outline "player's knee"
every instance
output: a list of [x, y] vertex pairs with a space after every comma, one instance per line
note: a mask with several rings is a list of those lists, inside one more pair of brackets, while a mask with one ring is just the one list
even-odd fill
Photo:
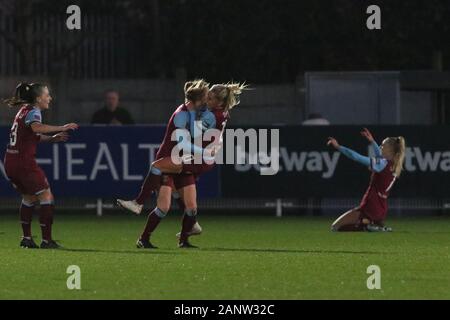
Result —
[[38, 195], [37, 194], [37, 199], [38, 197], [40, 203], [53, 203], [54, 201], [54, 197], [50, 189], [48, 189], [46, 190]]
[[157, 208], [161, 209], [162, 211], [167, 212], [170, 210], [171, 204], [171, 199], [170, 195], [167, 197], [158, 197], [157, 204]]
[[184, 198], [183, 201], [184, 199], [185, 208], [188, 209], [195, 209], [196, 211], [197, 207], [197, 203], [195, 198], [187, 197], [189, 198]]
[[150, 168], [159, 169], [161, 169], [161, 161], [159, 160], [155, 160], [157, 161], [153, 161], [150, 166]]
[[27, 206], [32, 206], [37, 203], [39, 202], [38, 197], [34, 195], [23, 195], [22, 199], [22, 203], [27, 204], [25, 205], [30, 204]]
[[35, 205], [39, 203], [40, 202], [38, 202], [27, 200], [24, 198], [23, 197], [21, 204], [22, 208], [24, 206], [30, 208], [34, 207]]
[[184, 205], [185, 203], [185, 209], [188, 210], [197, 210], [197, 203], [195, 202], [186, 202], [185, 200]]
[[341, 224], [340, 225], [339, 221], [334, 221], [336, 222], [333, 222], [330, 228], [331, 231], [334, 232], [338, 232], [340, 228]]

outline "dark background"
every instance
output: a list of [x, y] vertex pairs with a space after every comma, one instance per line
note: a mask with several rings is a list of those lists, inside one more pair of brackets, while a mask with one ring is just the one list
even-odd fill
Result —
[[[83, 15], [100, 15], [107, 16], [114, 20], [114, 29], [117, 39], [126, 34], [126, 47], [116, 46], [123, 58], [116, 62], [122, 65], [115, 76], [122, 77], [174, 77], [177, 68], [186, 68], [188, 78], [202, 76], [214, 82], [234, 78], [245, 79], [252, 83], [275, 83], [291, 82], [304, 71], [399, 70], [423, 70], [432, 69], [449, 70], [450, 27], [448, 23], [450, 16], [450, 6], [446, 0], [373, 1], [327, 0], [280, 1], [258, 0], [188, 0], [127, 0], [68, 1], [54, 0], [0, 0], [0, 10], [4, 13], [15, 17], [14, 29], [19, 33], [11, 41], [15, 43], [22, 56], [20, 71], [24, 74], [34, 73], [30, 47], [45, 46], [46, 31], [32, 36], [27, 30], [32, 28], [35, 17], [55, 15], [62, 19], [66, 18], [65, 10], [69, 4], [81, 5]], [[99, 36], [100, 26], [84, 21], [82, 35], [73, 36], [73, 32], [60, 30], [68, 36], [66, 44], [67, 53], [87, 39]], [[382, 9], [382, 30], [369, 31], [366, 27], [367, 6], [377, 3]], [[50, 70], [56, 71], [59, 61], [67, 58], [67, 54], [61, 54], [47, 62]], [[0, 30], [0, 36], [6, 37], [14, 31], [4, 27]], [[69, 70], [70, 73], [77, 74], [80, 70]], [[48, 33], [55, 31], [49, 28]]]
[[[373, 1], [339, 0], [272, 1], [264, 0], [66, 0], [0, 0], [0, 99], [9, 96], [19, 81], [40, 81], [50, 84], [53, 100], [51, 110], [44, 113], [44, 121], [53, 124], [75, 122], [87, 125], [95, 111], [102, 107], [104, 90], [113, 89], [120, 93], [121, 105], [128, 110], [139, 124], [165, 124], [173, 111], [183, 100], [182, 86], [186, 80], [201, 77], [213, 84], [233, 80], [250, 84], [251, 89], [243, 94], [241, 105], [232, 112], [229, 127], [281, 128], [281, 145], [294, 151], [323, 150], [326, 136], [331, 135], [343, 138], [345, 144], [364, 153], [364, 143], [358, 139], [358, 130], [368, 124], [381, 137], [404, 135], [409, 147], [419, 146], [423, 152], [446, 151], [448, 143], [446, 125], [450, 124], [450, 25], [450, 3], [443, 0]], [[223, 166], [218, 182], [223, 201], [228, 205], [227, 197], [264, 198], [359, 197], [367, 187], [368, 171], [341, 157], [338, 173], [332, 179], [324, 180], [311, 173], [282, 172], [274, 177], [260, 177], [256, 172], [238, 173], [230, 166]], [[393, 197], [439, 199], [444, 201], [448, 172], [406, 173], [395, 187], [400, 192]], [[66, 29], [67, 7], [73, 4], [81, 6], [82, 30]], [[367, 6], [375, 4], [381, 7], [381, 30], [367, 30]], [[305, 128], [301, 126], [311, 113], [318, 111], [331, 122], [331, 126]], [[0, 123], [6, 132], [15, 114], [15, 109], [0, 108]], [[133, 140], [130, 128], [121, 127], [119, 136]], [[335, 125], [353, 125], [351, 129]], [[145, 139], [153, 142], [154, 136]]]

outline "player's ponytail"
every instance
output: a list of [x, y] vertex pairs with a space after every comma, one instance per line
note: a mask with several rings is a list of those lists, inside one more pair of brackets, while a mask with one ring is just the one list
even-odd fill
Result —
[[3, 100], [4, 103], [10, 107], [16, 107], [21, 105], [30, 103], [29, 101], [31, 97], [30, 93], [31, 87], [32, 86], [28, 83], [22, 83], [22, 82], [17, 85], [15, 89], [14, 94], [11, 98]]
[[28, 104], [33, 104], [36, 100], [36, 98], [42, 94], [42, 90], [46, 87], [46, 85], [37, 83], [30, 83], [22, 82], [17, 85], [15, 89], [14, 94], [11, 98], [3, 100], [4, 103], [10, 107], [15, 107]]
[[218, 84], [214, 85], [211, 89], [215, 96], [221, 103], [225, 112], [227, 112], [240, 103], [240, 96], [247, 87], [247, 85], [238, 83], [229, 83], [227, 84]]
[[198, 80], [190, 81], [186, 82], [184, 86], [184, 91], [186, 103], [188, 101], [192, 102], [196, 102], [202, 99], [207, 91], [205, 90], [209, 89], [209, 83], [202, 79], [196, 79]]
[[404, 137], [400, 136], [399, 137], [389, 138], [392, 142], [393, 149], [394, 153], [393, 162], [393, 170], [397, 178], [400, 176], [403, 169], [403, 165], [405, 157], [406, 147], [406, 143]]

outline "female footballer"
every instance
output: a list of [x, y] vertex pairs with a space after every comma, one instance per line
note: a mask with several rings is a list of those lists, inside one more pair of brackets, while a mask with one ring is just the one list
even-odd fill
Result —
[[[215, 121], [215, 128], [222, 133], [229, 118], [229, 114], [230, 110], [240, 103], [240, 95], [247, 86], [237, 83], [231, 83], [229, 84], [216, 84], [209, 90], [207, 101], [208, 108], [214, 115]], [[197, 222], [197, 214], [190, 218], [186, 213], [183, 217], [182, 229], [177, 235], [180, 247], [194, 247], [188, 240], [190, 235], [198, 235], [203, 231]], [[181, 171], [181, 175], [188, 173], [194, 175], [197, 180], [200, 175], [210, 170], [214, 167], [214, 163], [203, 163], [201, 164], [183, 164], [179, 165], [175, 168], [170, 167], [178, 172]], [[178, 190], [181, 197], [184, 201], [194, 202], [197, 208], [196, 198], [186, 198], [186, 193], [183, 187], [182, 189]], [[213, 142], [214, 153], [218, 152], [222, 145], [221, 139]], [[178, 177], [180, 173], [174, 176]], [[193, 187], [196, 187], [195, 182]]]
[[384, 226], [384, 221], [387, 215], [388, 208], [387, 199], [395, 181], [400, 175], [402, 171], [405, 154], [405, 139], [402, 137], [389, 137], [383, 140], [381, 147], [378, 146], [369, 130], [365, 128], [360, 134], [369, 141], [374, 149], [375, 157], [371, 158], [363, 156], [348, 148], [339, 145], [338, 141], [334, 138], [330, 137], [327, 144], [332, 146], [349, 158], [368, 167], [372, 172], [369, 186], [360, 204], [360, 206], [345, 213], [338, 218], [331, 226], [332, 231], [391, 231], [391, 229]]
[[15, 188], [21, 193], [23, 198], [20, 210], [20, 217], [23, 233], [20, 246], [24, 248], [39, 248], [32, 238], [31, 227], [32, 215], [36, 204], [40, 205], [39, 211], [40, 215], [39, 219], [42, 233], [42, 240], [40, 248], [47, 249], [56, 249], [60, 247], [52, 238], [52, 230], [54, 206], [54, 199], [44, 172], [38, 165], [35, 158], [37, 143], [42, 142], [56, 142], [67, 141], [68, 137], [67, 131], [77, 129], [78, 125], [74, 123], [70, 123], [63, 126], [54, 126], [43, 124], [41, 111], [49, 109], [49, 105], [52, 99], [47, 86], [39, 83], [20, 83], [16, 88], [14, 96], [4, 102], [11, 107], [20, 107], [11, 128], [9, 143], [7, 147], [4, 161], [6, 174]]
[[[214, 165], [205, 163], [199, 164], [176, 164], [172, 162], [170, 155], [156, 160], [151, 166], [157, 168], [163, 174], [162, 186], [159, 190], [158, 197], [158, 207], [163, 207], [169, 211], [170, 207], [172, 191], [177, 190], [180, 197], [177, 200], [181, 208], [195, 208], [195, 210], [185, 209], [181, 232], [178, 234], [180, 247], [193, 247], [188, 240], [189, 235], [201, 234], [201, 228], [197, 222], [197, 207], [195, 182], [197, 177], [202, 173], [211, 169]], [[210, 114], [204, 111], [201, 115], [200, 118], [204, 124], [205, 129], [214, 128], [222, 130], [228, 118], [228, 113], [235, 105], [239, 104], [239, 95], [246, 86], [238, 84], [229, 84], [225, 85], [216, 85], [212, 87], [208, 94], [207, 99], [208, 108], [214, 115], [214, 119], [210, 120]], [[118, 200], [119, 205], [137, 214], [140, 214], [145, 199], [149, 198], [152, 192], [160, 187], [156, 184], [154, 185], [150, 182], [159, 180], [156, 173], [151, 170], [141, 189], [141, 192], [137, 199], [130, 201]], [[172, 173], [168, 175], [165, 173]]]
[[[211, 122], [214, 117], [209, 111], [209, 117], [201, 107], [205, 105], [209, 88], [209, 84], [203, 80], [194, 80], [186, 83], [184, 88], [185, 96], [185, 103], [178, 107], [170, 119], [167, 127], [165, 136], [156, 156], [156, 161], [151, 166], [137, 199], [132, 201], [117, 200], [118, 205], [137, 214], [141, 213], [144, 201], [148, 199], [154, 191], [159, 191], [157, 206], [149, 215], [145, 228], [137, 242], [137, 248], [154, 248], [154, 246], [150, 241], [150, 235], [156, 228], [160, 222], [166, 215], [170, 206], [170, 200], [172, 189], [172, 184], [167, 180], [171, 177], [167, 175], [163, 176], [163, 172], [159, 166], [154, 164], [161, 159], [171, 157], [172, 150], [178, 147], [179, 140], [182, 147], [192, 151], [196, 154], [203, 154], [204, 150], [202, 147], [194, 145], [184, 137], [178, 136], [182, 131], [176, 129], [187, 129], [192, 135], [194, 132], [195, 120], [199, 120], [201, 115], [203, 117], [202, 122]], [[192, 217], [196, 214], [196, 203], [189, 202], [187, 199], [196, 199], [195, 178], [192, 174], [177, 175], [176, 182], [176, 187], [180, 189], [184, 187], [184, 193], [185, 215]], [[176, 135], [176, 140], [172, 140], [172, 135]]]

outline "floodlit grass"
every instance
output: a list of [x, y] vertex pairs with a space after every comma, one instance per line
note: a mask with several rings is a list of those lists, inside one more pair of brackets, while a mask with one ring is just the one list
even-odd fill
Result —
[[[177, 249], [175, 235], [181, 226], [179, 217], [165, 218], [151, 240], [161, 248], [154, 250], [137, 250], [134, 244], [146, 218], [122, 215], [98, 218], [94, 216], [60, 214], [56, 219], [55, 236], [66, 249], [54, 251], [19, 249], [20, 228], [16, 215], [0, 215], [0, 299], [412, 299], [450, 299], [450, 218], [404, 219], [391, 220], [389, 225], [395, 229], [394, 233], [333, 233], [329, 231], [330, 219], [297, 217], [282, 218], [249, 216], [203, 216], [199, 219], [205, 233], [192, 239], [193, 243], [200, 246], [199, 250]], [[81, 267], [81, 290], [67, 290], [67, 268], [70, 264]], [[381, 290], [369, 290], [365, 284], [369, 276], [366, 272], [369, 265], [378, 265], [381, 269]], [[37, 220], [33, 225], [34, 234], [40, 235]]]

